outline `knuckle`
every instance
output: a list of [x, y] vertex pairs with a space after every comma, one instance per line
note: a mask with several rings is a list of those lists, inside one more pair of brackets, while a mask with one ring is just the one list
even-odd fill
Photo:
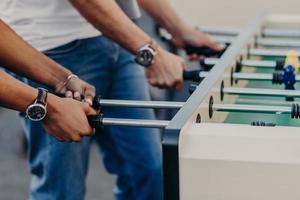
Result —
[[164, 87], [167, 85], [164, 81], [159, 81], [158, 84], [159, 86]]
[[154, 79], [150, 78], [148, 78], [148, 80], [151, 85], [155, 85], [156, 83], [156, 81]]
[[80, 142], [81, 138], [79, 135], [75, 135], [77, 136], [73, 136], [72, 139], [73, 142]]
[[65, 140], [64, 139], [55, 137], [55, 139], [59, 141], [60, 142], [64, 142]]
[[175, 80], [176, 83], [180, 83], [184, 81], [183, 80], [181, 77], [177, 77]]
[[166, 84], [167, 87], [172, 87], [174, 85], [175, 81], [167, 81]]
[[169, 88], [173, 87], [173, 84], [171, 83], [167, 83], [166, 87], [167, 86]]
[[95, 93], [96, 89], [94, 86], [90, 86], [90, 90], [94, 93]]
[[72, 141], [72, 139], [68, 138], [66, 138], [61, 141], [63, 142], [67, 142], [68, 143]]
[[93, 133], [93, 129], [88, 125], [86, 125], [84, 129], [80, 135], [85, 136], [91, 136]]

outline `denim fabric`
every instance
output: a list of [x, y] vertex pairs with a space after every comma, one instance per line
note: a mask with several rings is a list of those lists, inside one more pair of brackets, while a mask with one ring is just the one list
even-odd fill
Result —
[[[81, 143], [61, 143], [45, 132], [41, 123], [35, 123], [23, 118], [29, 145], [29, 156], [30, 170], [32, 175], [30, 199], [35, 200], [83, 200], [85, 195], [85, 181], [87, 173], [91, 140], [95, 139], [99, 145], [104, 164], [109, 173], [116, 175], [116, 186], [114, 192], [116, 200], [162, 200], [161, 152], [160, 137], [159, 131], [153, 129], [107, 126], [102, 130], [98, 130], [93, 138], [83, 138]], [[78, 40], [46, 52], [45, 54], [69, 69], [74, 73], [97, 88], [97, 93], [106, 99], [117, 99], [150, 100], [149, 93], [144, 74], [143, 68], [134, 63], [132, 55], [105, 37], [100, 37]], [[105, 117], [122, 118], [154, 119], [153, 110], [134, 108], [103, 108]], [[26, 80], [31, 85], [37, 88], [38, 84]]]

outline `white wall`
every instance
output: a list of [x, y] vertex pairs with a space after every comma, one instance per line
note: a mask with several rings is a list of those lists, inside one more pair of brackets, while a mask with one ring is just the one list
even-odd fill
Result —
[[258, 13], [262, 12], [269, 11], [273, 13], [294, 14], [300, 14], [300, 0], [235, 0], [170, 0], [182, 16], [192, 24], [202, 25], [237, 26], [242, 26], [246, 24], [250, 19]]

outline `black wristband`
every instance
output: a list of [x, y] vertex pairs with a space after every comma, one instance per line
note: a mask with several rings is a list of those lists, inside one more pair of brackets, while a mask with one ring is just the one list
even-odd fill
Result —
[[48, 90], [47, 90], [43, 88], [37, 88], [38, 90], [38, 95], [36, 101], [36, 102], [41, 104], [46, 105], [47, 99]]

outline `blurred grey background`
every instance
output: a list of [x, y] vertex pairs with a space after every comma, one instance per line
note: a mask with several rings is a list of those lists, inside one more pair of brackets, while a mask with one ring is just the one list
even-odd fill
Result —
[[218, 26], [227, 26], [242, 27], [258, 13], [265, 12], [269, 12], [273, 14], [299, 14], [300, 1], [294, 0], [223, 0], [211, 0], [207, 1], [203, 0], [170, 0], [183, 18], [189, 23], [193, 25]]

